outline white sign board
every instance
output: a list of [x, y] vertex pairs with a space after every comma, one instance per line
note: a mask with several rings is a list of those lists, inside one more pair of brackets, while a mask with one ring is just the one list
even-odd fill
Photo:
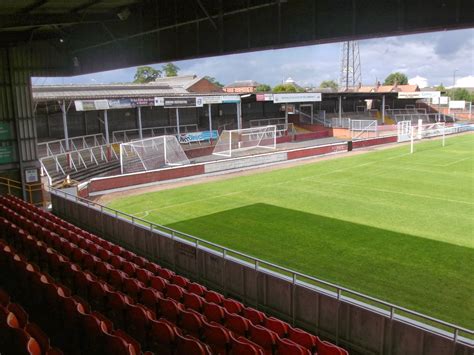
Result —
[[447, 105], [449, 101], [449, 97], [445, 96], [442, 96], [438, 98], [433, 98], [432, 100], [432, 104], [445, 105]]
[[164, 97], [154, 97], [154, 106], [164, 106]]
[[318, 102], [322, 100], [321, 95], [321, 93], [285, 93], [281, 94], [273, 94], [273, 99], [274, 103], [290, 103], [297, 102], [295, 103], [302, 102]]
[[222, 103], [222, 96], [203, 96], [202, 99], [203, 104], [218, 104]]
[[465, 109], [466, 105], [466, 101], [462, 100], [451, 100], [449, 103], [449, 108], [452, 109]]
[[439, 98], [441, 94], [441, 92], [437, 91], [421, 91], [417, 92], [398, 92], [398, 99], [428, 99]]
[[38, 169], [34, 168], [32, 169], [25, 169], [25, 179], [26, 183], [34, 183], [39, 181], [38, 174]]
[[222, 96], [222, 103], [238, 103], [242, 100], [241, 99], [239, 95], [225, 95], [227, 96]]

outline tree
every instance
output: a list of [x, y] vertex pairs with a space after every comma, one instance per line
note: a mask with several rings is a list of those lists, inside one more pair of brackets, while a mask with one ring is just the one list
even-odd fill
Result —
[[180, 69], [178, 66], [173, 63], [168, 63], [162, 67], [162, 71], [164, 72], [166, 77], [170, 77], [177, 76]]
[[282, 93], [286, 92], [290, 93], [303, 92], [303, 90], [296, 87], [295, 85], [291, 84], [279, 84], [274, 87], [272, 91], [278, 93]]
[[408, 84], [408, 79], [406, 75], [402, 73], [398, 72], [394, 72], [387, 76], [387, 77], [385, 80], [384, 85], [393, 85], [397, 84], [400, 85], [404, 85]]
[[441, 84], [435, 87], [435, 90], [442, 92], [445, 92], [446, 90], [447, 89], [443, 86], [442, 82]]
[[451, 100], [462, 100], [466, 101], [471, 102], [474, 100], [474, 95], [470, 93], [467, 89], [463, 88], [457, 88], [449, 90], [448, 94]]
[[320, 88], [330, 88], [337, 92], [338, 88], [338, 84], [333, 80], [326, 80], [322, 82], [321, 81]]
[[218, 81], [213, 77], [209, 76], [206, 76], [203, 78], [214, 84], [220, 87], [223, 87], [224, 85]]
[[161, 77], [161, 71], [150, 66], [139, 66], [141, 67], [137, 67], [133, 82], [136, 83], [148, 83], [154, 81], [159, 77]]
[[267, 92], [271, 91], [271, 87], [269, 85], [265, 84], [261, 84], [257, 86], [256, 89], [257, 92]]

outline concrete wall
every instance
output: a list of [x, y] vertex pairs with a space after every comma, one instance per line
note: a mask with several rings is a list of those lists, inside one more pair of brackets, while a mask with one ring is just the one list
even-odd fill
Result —
[[452, 340], [407, 323], [400, 318], [391, 319], [389, 313], [366, 306], [362, 307], [355, 301], [318, 288], [299, 278], [294, 282], [292, 278], [265, 269], [264, 265], [247, 262], [234, 258], [231, 252], [216, 251], [206, 248], [205, 243], [190, 242], [171, 234], [154, 230], [148, 226], [140, 225], [116, 215], [112, 212], [52, 193], [51, 199], [54, 213], [102, 237], [117, 243], [196, 281], [220, 292], [289, 322], [295, 326], [301, 327], [350, 350], [351, 354], [432, 355], [472, 355], [472, 348], [459, 343], [455, 344]]

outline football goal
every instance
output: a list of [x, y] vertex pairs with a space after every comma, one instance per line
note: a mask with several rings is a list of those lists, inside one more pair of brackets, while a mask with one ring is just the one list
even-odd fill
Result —
[[140, 140], [136, 140], [126, 143], [120, 144], [120, 152], [121, 174], [159, 169], [164, 167], [189, 164], [189, 161], [181, 146], [175, 136], [167, 135], [156, 137]]
[[442, 137], [441, 143], [444, 148], [445, 144], [446, 127], [444, 122], [438, 122], [440, 123], [423, 124], [419, 124], [416, 126], [411, 126], [410, 133], [410, 142], [411, 140], [410, 149], [410, 153], [414, 153], [414, 140], [420, 140], [428, 138], [437, 137]]
[[261, 126], [244, 129], [228, 130], [223, 130], [212, 154], [221, 156], [230, 157], [239, 152], [257, 148], [272, 149], [276, 148], [276, 125], [271, 125], [267, 126]]

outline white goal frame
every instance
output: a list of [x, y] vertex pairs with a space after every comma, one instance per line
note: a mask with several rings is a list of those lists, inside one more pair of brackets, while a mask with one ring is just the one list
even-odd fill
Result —
[[442, 136], [442, 146], [445, 147], [446, 125], [444, 122], [440, 122], [428, 124], [421, 124], [421, 120], [419, 120], [419, 124], [416, 126], [411, 126], [410, 133], [410, 153], [413, 154], [415, 150], [414, 149], [414, 140], [421, 140], [425, 138], [438, 137]]
[[[139, 139], [126, 143], [120, 143], [120, 160], [121, 174], [134, 172], [155, 170], [163, 167], [174, 166], [178, 166], [191, 164], [175, 135], [164, 135], [140, 140]], [[124, 169], [128, 159], [133, 164], [131, 169]], [[138, 166], [142, 168], [133, 168], [133, 165]]]
[[257, 148], [272, 149], [276, 149], [277, 128], [276, 125], [269, 125], [267, 126], [259, 126], [245, 129], [225, 130], [220, 134], [219, 139], [214, 148], [213, 155], [228, 157], [232, 157], [233, 152], [239, 152]]

